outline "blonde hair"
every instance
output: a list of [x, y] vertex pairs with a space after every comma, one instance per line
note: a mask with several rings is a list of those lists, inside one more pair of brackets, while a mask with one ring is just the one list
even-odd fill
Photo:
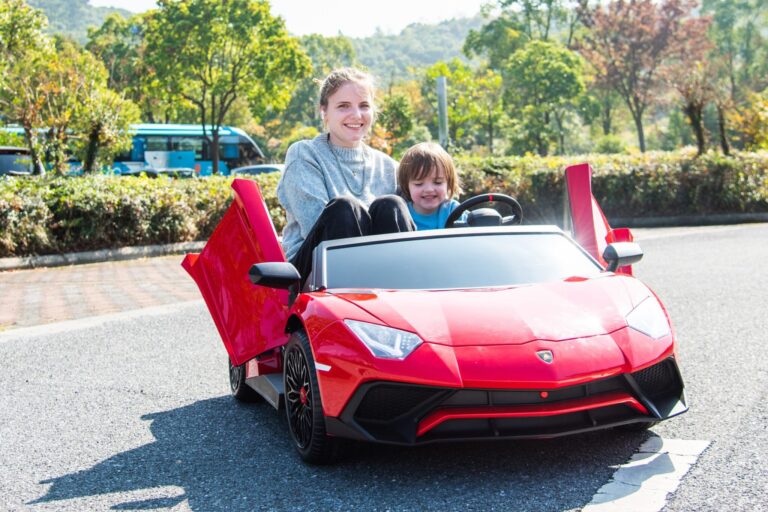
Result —
[[412, 201], [408, 185], [412, 181], [425, 179], [436, 169], [442, 170], [445, 175], [448, 197], [452, 198], [460, 192], [460, 180], [452, 158], [438, 143], [424, 142], [415, 145], [408, 149], [401, 159], [398, 169], [398, 182], [402, 196], [408, 201]]

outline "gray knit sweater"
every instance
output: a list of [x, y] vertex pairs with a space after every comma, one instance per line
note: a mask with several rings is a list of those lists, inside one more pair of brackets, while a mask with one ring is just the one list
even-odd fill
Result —
[[364, 145], [358, 148], [345, 148], [329, 144], [328, 134], [324, 133], [311, 140], [304, 140], [292, 144], [288, 150], [285, 161], [285, 168], [277, 188], [277, 197], [287, 213], [287, 222], [283, 233], [282, 244], [287, 258], [291, 259], [297, 252], [325, 206], [332, 199], [347, 195], [355, 196], [368, 207], [377, 196], [396, 193], [396, 172], [397, 162], [385, 154]]

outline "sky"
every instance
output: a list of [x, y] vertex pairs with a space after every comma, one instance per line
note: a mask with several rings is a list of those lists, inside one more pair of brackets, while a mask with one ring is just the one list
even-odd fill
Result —
[[[290, 32], [296, 36], [317, 33], [327, 36], [334, 36], [340, 33], [350, 37], [364, 37], [372, 35], [379, 28], [386, 34], [397, 34], [409, 24], [418, 22], [431, 24], [454, 18], [474, 16], [488, 0], [387, 0], [381, 1], [359, 0], [271, 0], [272, 13], [282, 16]], [[134, 12], [142, 12], [155, 7], [155, 0], [90, 0], [91, 5], [119, 7]]]

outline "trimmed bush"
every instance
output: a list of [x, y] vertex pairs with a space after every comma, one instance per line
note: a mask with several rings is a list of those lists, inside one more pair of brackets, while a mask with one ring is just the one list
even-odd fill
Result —
[[[501, 192], [517, 197], [523, 207], [526, 221], [532, 223], [558, 223], [563, 219], [564, 199], [564, 167], [586, 161], [593, 167], [593, 192], [608, 217], [641, 217], [768, 212], [768, 153], [739, 153], [730, 157], [709, 153], [694, 159], [693, 153], [676, 152], [633, 155], [593, 155], [573, 157], [456, 158], [463, 185], [461, 200], [484, 192]], [[224, 177], [184, 180], [89, 176], [64, 178], [37, 177], [0, 179], [0, 257], [69, 252], [208, 239], [232, 199], [231, 179]], [[259, 184], [276, 228], [280, 233], [285, 223], [285, 215], [276, 198], [277, 173], [251, 177]]]
[[[180, 180], [101, 176], [77, 177], [52, 177], [8, 178], [0, 180], [0, 257], [71, 252], [130, 246], [160, 244], [208, 239], [232, 199], [231, 179], [223, 177], [189, 180]], [[279, 176], [273, 174], [252, 177], [259, 184], [278, 229], [284, 225], [284, 215], [276, 200], [275, 191]]]
[[728, 157], [714, 153], [708, 153], [697, 158], [688, 152], [650, 152], [636, 155], [592, 155], [573, 157], [537, 157], [531, 156], [488, 159], [459, 158], [457, 162], [463, 182], [462, 199], [487, 191], [502, 192], [517, 197], [523, 207], [526, 219], [532, 222], [555, 222], [562, 219], [564, 204], [564, 169], [568, 166], [588, 161], [593, 169], [592, 191], [607, 217], [645, 217], [687, 215], [707, 215], [729, 213], [768, 213], [768, 153], [741, 153]]

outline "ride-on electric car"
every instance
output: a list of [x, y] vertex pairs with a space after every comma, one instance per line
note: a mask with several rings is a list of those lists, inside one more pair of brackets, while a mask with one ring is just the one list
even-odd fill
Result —
[[573, 236], [554, 226], [521, 225], [523, 211], [513, 198], [491, 193], [465, 201], [447, 221], [447, 229], [326, 241], [314, 251], [313, 272], [299, 289], [300, 275], [286, 259], [256, 182], [233, 180], [234, 201], [200, 254], [187, 254], [183, 264], [199, 287], [229, 355], [229, 375], [233, 396], [243, 399], [258, 396], [286, 413], [288, 432], [302, 459], [314, 463], [329, 462], [344, 439], [411, 445], [447, 440], [490, 438], [546, 438], [615, 427], [645, 428], [686, 411], [683, 381], [678, 368], [674, 334], [664, 306], [649, 288], [632, 276], [631, 265], [643, 256], [628, 229], [611, 229], [591, 192], [591, 169], [585, 164], [566, 169]]

